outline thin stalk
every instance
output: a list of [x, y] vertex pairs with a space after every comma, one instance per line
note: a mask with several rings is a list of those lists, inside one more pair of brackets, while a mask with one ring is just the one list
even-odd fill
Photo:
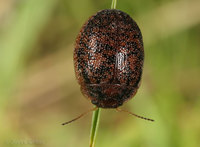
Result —
[[95, 145], [95, 141], [98, 129], [99, 121], [100, 113], [101, 109], [100, 108], [96, 108], [98, 109], [93, 112], [92, 123], [90, 137], [90, 147], [94, 147]]
[[[98, 108], [94, 111], [93, 112], [92, 123], [90, 135], [90, 147], [94, 147], [95, 146], [95, 142], [98, 129], [99, 121], [100, 113], [101, 109], [99, 108]], [[112, 0], [111, 9], [116, 9], [117, 0]]]
[[111, 9], [116, 9], [117, 0], [112, 0]]

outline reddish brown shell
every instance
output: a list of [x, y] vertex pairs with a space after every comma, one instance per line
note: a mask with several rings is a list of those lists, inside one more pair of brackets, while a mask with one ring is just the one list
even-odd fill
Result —
[[76, 40], [75, 48], [74, 53], [74, 65], [75, 69], [76, 77], [81, 87], [81, 90], [84, 95], [91, 100], [92, 103], [98, 107], [107, 108], [116, 108], [122, 105], [126, 101], [135, 95], [137, 91], [141, 79], [143, 63], [144, 59], [144, 51], [143, 46], [142, 35], [138, 26], [134, 20], [127, 14], [119, 10], [111, 9], [103, 10], [90, 17], [88, 21], [84, 24]]

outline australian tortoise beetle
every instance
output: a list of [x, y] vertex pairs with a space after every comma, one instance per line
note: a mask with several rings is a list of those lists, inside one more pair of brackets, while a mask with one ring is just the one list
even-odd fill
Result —
[[[134, 20], [127, 14], [119, 10], [113, 9], [106, 9], [98, 12], [94, 15], [90, 17], [88, 21], [84, 24], [79, 33], [76, 40], [74, 52], [74, 65], [76, 77], [81, 87], [82, 92], [96, 107], [105, 108], [117, 108], [127, 101], [133, 97], [136, 93], [140, 85], [142, 73], [144, 58], [144, 50], [142, 36], [141, 32], [138, 26]], [[153, 121], [153, 120], [136, 115], [130, 112], [127, 112], [139, 117], [148, 120]], [[67, 122], [63, 124], [70, 123]]]

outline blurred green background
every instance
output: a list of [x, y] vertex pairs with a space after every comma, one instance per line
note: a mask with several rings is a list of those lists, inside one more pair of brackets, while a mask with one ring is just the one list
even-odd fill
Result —
[[[5, 147], [26, 146], [33, 147], [37, 146], [46, 147], [87, 147], [89, 143], [89, 137], [91, 122], [91, 114], [67, 126], [62, 126], [61, 123], [71, 119], [92, 107], [89, 101], [84, 98], [80, 92], [79, 87], [75, 78], [73, 66], [73, 47], [75, 39], [83, 23], [93, 14], [102, 9], [110, 8], [111, 0], [5, 0], [0, 0], [0, 123], [0, 146]], [[157, 120], [153, 123], [149, 122], [131, 116], [124, 113], [118, 113], [114, 110], [102, 110], [99, 129], [96, 142], [96, 147], [200, 147], [200, 47], [200, 0], [140, 0], [136, 1], [130, 0], [118, 0], [117, 8], [130, 14], [136, 21], [140, 27], [144, 38], [145, 54], [145, 62], [142, 83], [137, 95], [122, 107], [132, 112]]]

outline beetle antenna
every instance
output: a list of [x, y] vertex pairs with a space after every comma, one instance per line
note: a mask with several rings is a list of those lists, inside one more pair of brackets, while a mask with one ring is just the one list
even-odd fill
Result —
[[152, 121], [153, 122], [155, 120], [141, 116], [138, 115], [133, 113], [126, 110], [123, 110], [119, 108], [117, 108], [115, 109], [119, 112], [125, 112], [137, 117], [141, 119], [143, 119], [148, 121]]
[[94, 111], [99, 107], [95, 107], [83, 113], [77, 117], [71, 120], [64, 123], [61, 124], [64, 125], [65, 125], [75, 121], [79, 119], [84, 116], [90, 112]]

